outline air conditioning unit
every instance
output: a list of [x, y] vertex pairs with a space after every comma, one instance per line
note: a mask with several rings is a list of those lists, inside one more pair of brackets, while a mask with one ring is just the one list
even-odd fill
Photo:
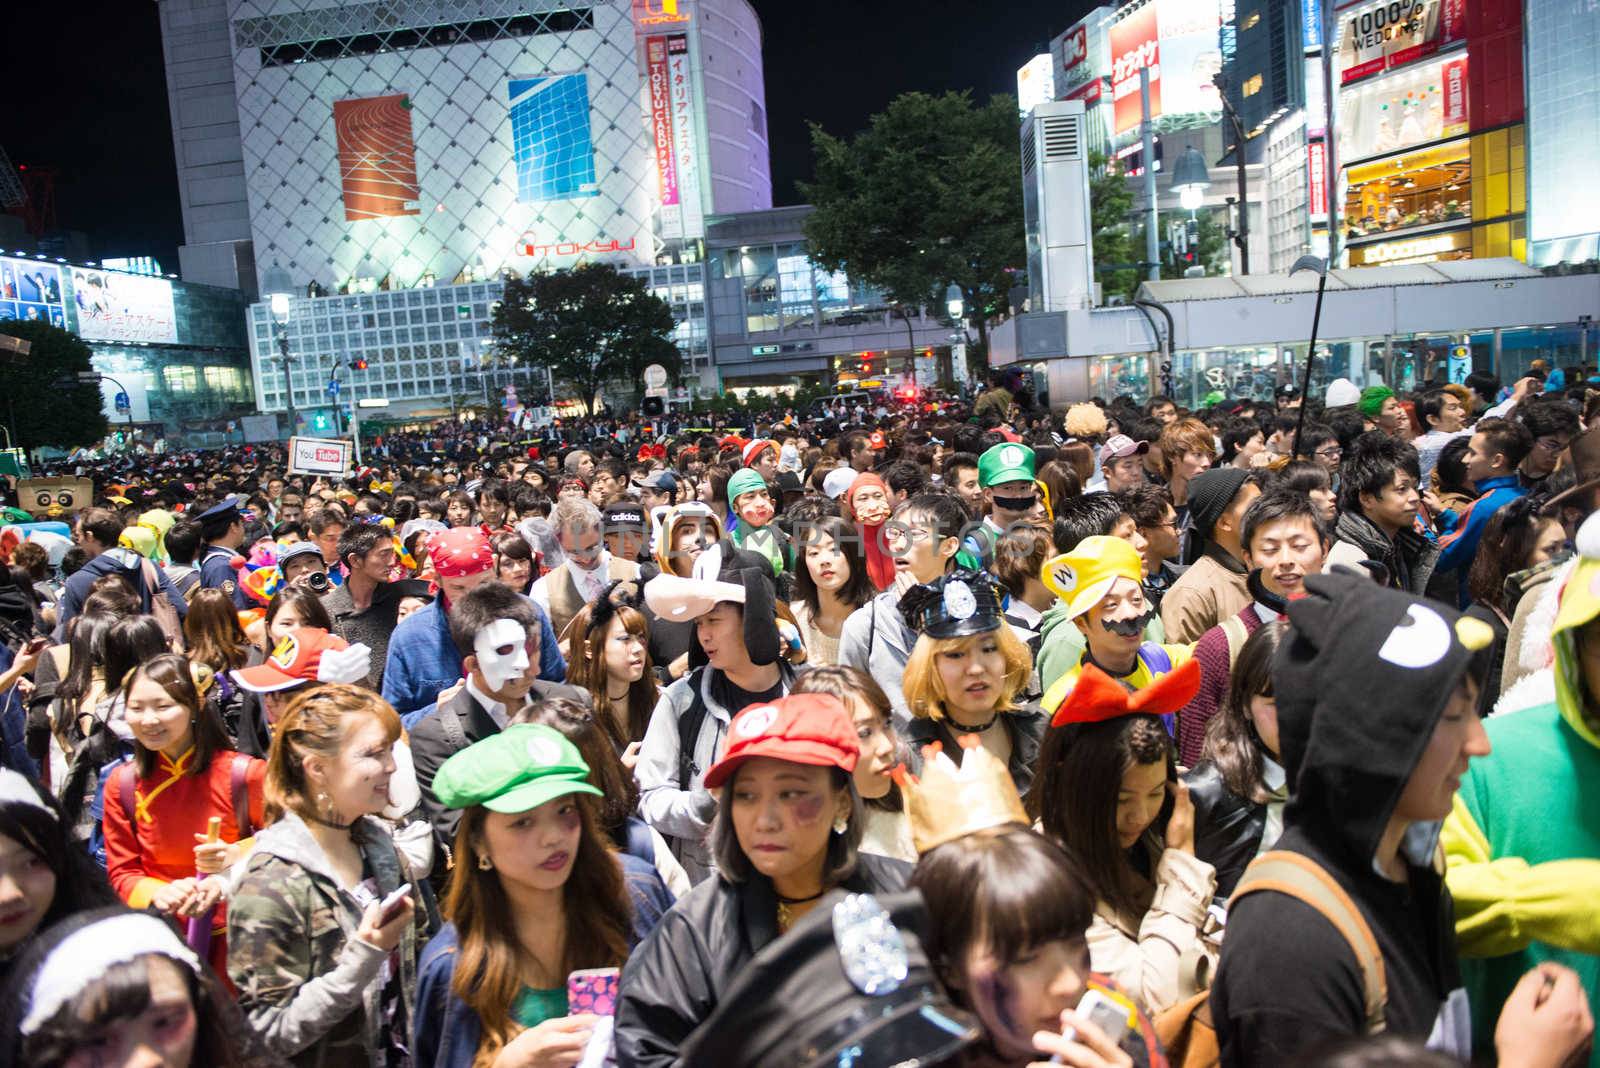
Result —
[[1023, 123], [1021, 139], [1030, 309], [1035, 312], [1086, 309], [1094, 306], [1093, 238], [1091, 224], [1085, 106], [1080, 100], [1046, 102], [1036, 106]]

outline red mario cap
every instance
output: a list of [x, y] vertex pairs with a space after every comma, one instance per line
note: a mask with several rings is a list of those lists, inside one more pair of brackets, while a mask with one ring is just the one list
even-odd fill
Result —
[[760, 756], [811, 766], [835, 767], [852, 774], [860, 754], [857, 733], [841, 700], [829, 694], [792, 694], [772, 702], [749, 706], [736, 715], [730, 724], [724, 756], [706, 774], [703, 785], [710, 790], [722, 786], [745, 761]]

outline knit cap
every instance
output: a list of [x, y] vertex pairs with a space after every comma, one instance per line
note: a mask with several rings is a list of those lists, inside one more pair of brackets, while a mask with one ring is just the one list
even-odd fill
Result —
[[1239, 468], [1225, 467], [1211, 469], [1200, 473], [1188, 485], [1189, 512], [1194, 530], [1203, 537], [1209, 539], [1217, 521], [1233, 500], [1249, 477], [1249, 472]]

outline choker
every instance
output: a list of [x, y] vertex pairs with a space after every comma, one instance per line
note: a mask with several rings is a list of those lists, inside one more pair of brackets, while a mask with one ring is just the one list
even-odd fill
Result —
[[958, 724], [952, 719], [946, 719], [953, 733], [968, 734], [982, 734], [994, 726], [998, 721], [1001, 713], [997, 712], [987, 722], [973, 727], [969, 727]]
[[794, 898], [785, 897], [774, 890], [775, 895], [779, 903], [783, 905], [793, 905], [809, 903], [818, 899], [828, 892], [825, 888], [814, 894], [806, 897]]
[[341, 823], [330, 820], [314, 814], [305, 814], [305, 818], [309, 819], [310, 821], [329, 828], [349, 832], [354, 826], [357, 821], [352, 821], [348, 823]]

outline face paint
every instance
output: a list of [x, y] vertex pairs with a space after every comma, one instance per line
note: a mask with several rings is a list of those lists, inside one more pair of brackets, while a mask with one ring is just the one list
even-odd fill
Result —
[[482, 676], [492, 689], [500, 690], [523, 674], [531, 664], [527, 649], [527, 633], [522, 624], [514, 620], [502, 618], [494, 621], [479, 631], [474, 640], [474, 650]]
[[741, 494], [737, 507], [738, 514], [745, 522], [754, 527], [763, 527], [770, 523], [775, 513], [769, 497], [762, 493]]
[[1154, 608], [1149, 608], [1139, 616], [1123, 620], [1103, 620], [1102, 624], [1106, 631], [1130, 638], [1138, 637], [1155, 617], [1156, 613]]
[[794, 803], [792, 809], [797, 823], [804, 825], [812, 824], [821, 816], [825, 800], [822, 796], [812, 795], [799, 800]]

